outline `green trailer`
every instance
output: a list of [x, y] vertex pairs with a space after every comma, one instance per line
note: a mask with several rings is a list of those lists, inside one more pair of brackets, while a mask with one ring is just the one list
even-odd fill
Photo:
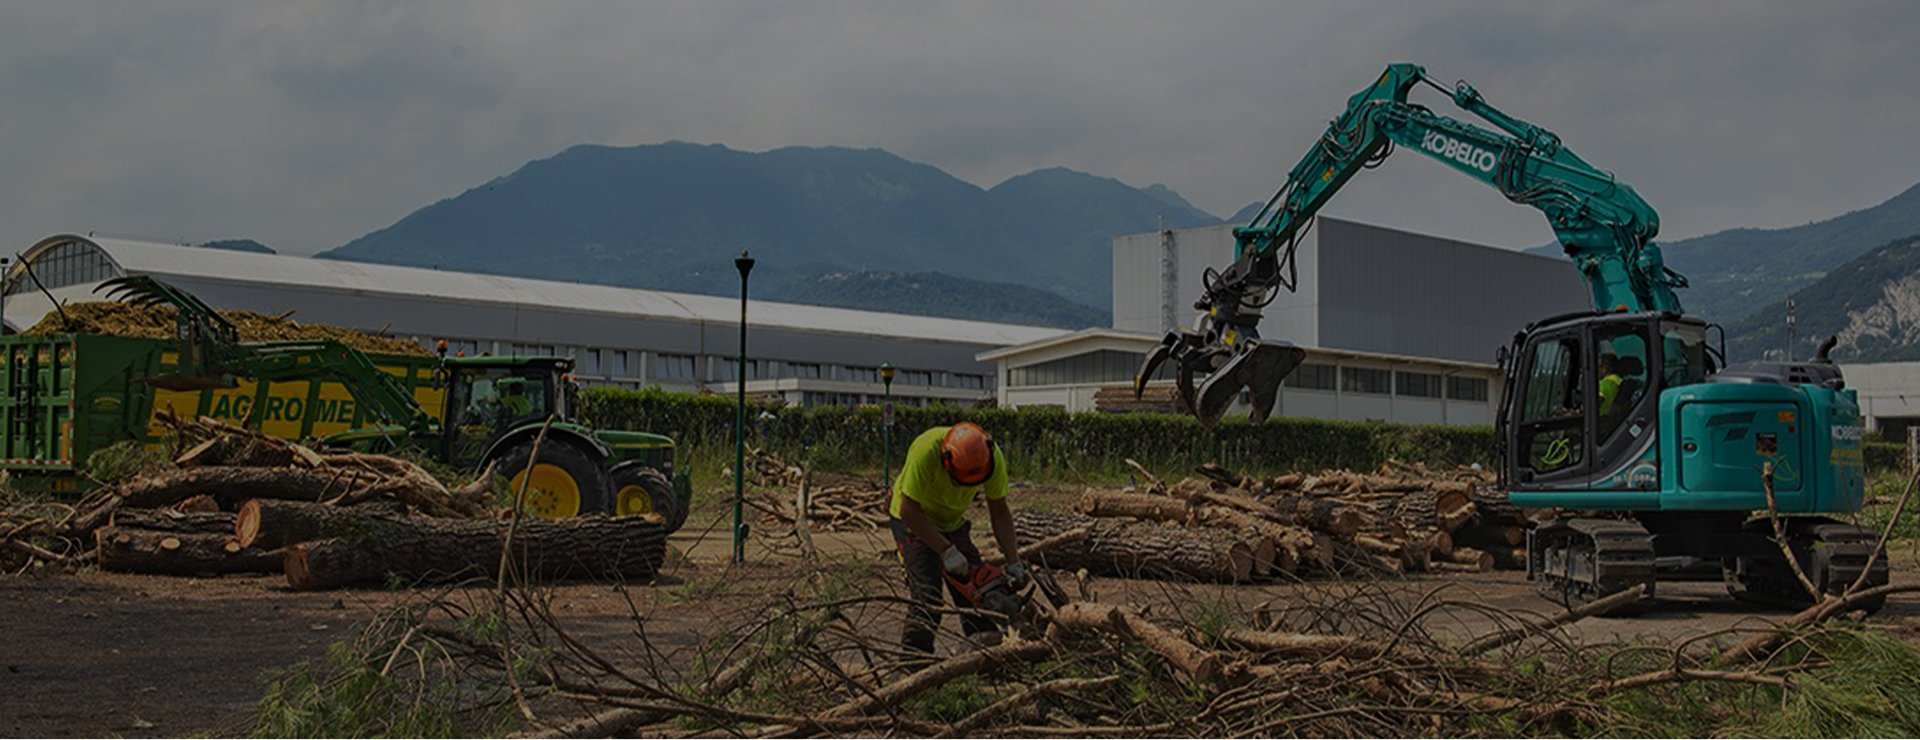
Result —
[[[173, 340], [82, 334], [36, 336], [20, 335], [0, 337], [0, 420], [6, 434], [0, 440], [0, 466], [15, 489], [79, 493], [91, 484], [81, 473], [92, 453], [127, 440], [158, 446], [167, 434], [155, 417], [161, 411], [251, 426], [273, 436], [295, 440], [316, 439], [377, 425], [371, 409], [362, 408], [346, 385], [335, 379], [259, 381], [239, 377], [236, 387], [173, 391], [142, 381], [179, 373], [178, 343]], [[405, 388], [423, 408], [441, 408], [445, 392], [432, 381], [437, 359], [428, 356], [368, 355], [375, 365]]]

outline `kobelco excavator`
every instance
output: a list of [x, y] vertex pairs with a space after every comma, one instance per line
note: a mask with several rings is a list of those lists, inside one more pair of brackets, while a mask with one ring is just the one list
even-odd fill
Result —
[[[1261, 310], [1278, 290], [1295, 288], [1294, 246], [1315, 213], [1355, 174], [1382, 161], [1396, 144], [1419, 152], [1542, 212], [1591, 292], [1593, 310], [1534, 322], [1496, 353], [1506, 377], [1497, 422], [1502, 484], [1514, 505], [1571, 511], [1529, 533], [1528, 574], [1563, 604], [1589, 602], [1641, 585], [1649, 596], [1662, 578], [1698, 577], [1707, 569], [1739, 598], [1772, 603], [1806, 603], [1817, 598], [1807, 587], [1830, 593], [1887, 583], [1886, 559], [1875, 550], [1875, 534], [1832, 518], [1860, 510], [1865, 498], [1859, 405], [1829, 357], [1831, 339], [1810, 362], [1724, 365], [1724, 340], [1709, 342], [1710, 324], [1684, 313], [1675, 292], [1686, 280], [1665, 266], [1657, 244], [1658, 215], [1631, 187], [1580, 159], [1550, 131], [1500, 112], [1464, 81], [1446, 90], [1415, 64], [1392, 64], [1375, 83], [1355, 94], [1249, 226], [1236, 229], [1236, 262], [1219, 272], [1209, 271], [1194, 328], [1170, 331], [1136, 375], [1136, 395], [1163, 362], [1173, 360], [1182, 401], [1211, 429], [1245, 388], [1255, 424], [1271, 413], [1281, 382], [1303, 358], [1303, 349], [1258, 335]], [[1422, 83], [1493, 125], [1494, 131], [1437, 114], [1407, 98]], [[1783, 553], [1784, 544], [1812, 584], [1803, 584]]]

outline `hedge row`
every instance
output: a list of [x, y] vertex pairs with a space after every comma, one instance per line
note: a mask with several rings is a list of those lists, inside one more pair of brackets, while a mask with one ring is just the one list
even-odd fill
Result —
[[[878, 468], [888, 443], [896, 462], [913, 437], [927, 428], [971, 420], [987, 429], [1009, 454], [1012, 466], [1030, 473], [1120, 474], [1129, 458], [1157, 471], [1180, 471], [1210, 460], [1251, 474], [1335, 468], [1370, 470], [1389, 458], [1438, 465], [1492, 462], [1493, 438], [1491, 427], [1415, 426], [1291, 418], [1274, 419], [1256, 427], [1232, 418], [1210, 432], [1186, 415], [1069, 413], [1051, 409], [965, 409], [952, 406], [898, 407], [889, 440], [879, 408], [749, 406], [748, 443], [793, 460], [807, 460], [825, 471]], [[583, 417], [597, 427], [653, 431], [674, 436], [686, 456], [713, 455], [713, 448], [734, 449], [735, 399], [725, 396], [598, 388], [585, 393]]]
[[1908, 454], [1906, 445], [1899, 443], [1868, 441], [1863, 444], [1864, 459], [1866, 468], [1870, 473], [1883, 471], [1906, 472], [1908, 468]]

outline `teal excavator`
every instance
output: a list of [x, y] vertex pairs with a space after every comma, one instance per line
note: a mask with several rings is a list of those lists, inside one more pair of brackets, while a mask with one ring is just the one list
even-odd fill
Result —
[[[1684, 314], [1676, 292], [1686, 280], [1665, 266], [1657, 244], [1658, 215], [1630, 186], [1585, 162], [1548, 130], [1500, 112], [1464, 81], [1447, 90], [1415, 64], [1392, 64], [1376, 83], [1355, 94], [1249, 226], [1235, 229], [1236, 260], [1222, 271], [1208, 270], [1195, 326], [1171, 330], [1144, 361], [1135, 383], [1137, 395], [1164, 362], [1172, 361], [1181, 399], [1206, 427], [1213, 428], [1245, 390], [1255, 424], [1271, 413], [1282, 382], [1304, 356], [1302, 348], [1258, 334], [1262, 310], [1279, 290], [1296, 288], [1295, 247], [1315, 213], [1356, 173], [1378, 165], [1397, 145], [1417, 151], [1542, 212], [1591, 293], [1593, 310], [1534, 321], [1495, 353], [1506, 377], [1496, 422], [1501, 484], [1514, 506], [1567, 511], [1528, 533], [1528, 572], [1546, 594], [1567, 605], [1590, 602], [1639, 586], [1649, 598], [1661, 579], [1723, 579], [1736, 598], [1772, 604], [1805, 604], [1818, 598], [1809, 589], [1833, 593], [1887, 583], [1887, 566], [1873, 533], [1836, 518], [1860, 510], [1865, 500], [1859, 407], [1824, 345], [1810, 362], [1726, 364], [1720, 327]], [[1419, 84], [1431, 85], [1498, 131], [1437, 114], [1407, 97]]]

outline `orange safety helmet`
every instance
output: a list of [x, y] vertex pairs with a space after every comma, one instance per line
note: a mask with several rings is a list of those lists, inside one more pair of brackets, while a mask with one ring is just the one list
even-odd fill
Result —
[[962, 422], [949, 428], [941, 443], [941, 461], [947, 472], [957, 484], [969, 486], [982, 484], [990, 478], [994, 471], [994, 446], [989, 435], [978, 425], [968, 422]]

